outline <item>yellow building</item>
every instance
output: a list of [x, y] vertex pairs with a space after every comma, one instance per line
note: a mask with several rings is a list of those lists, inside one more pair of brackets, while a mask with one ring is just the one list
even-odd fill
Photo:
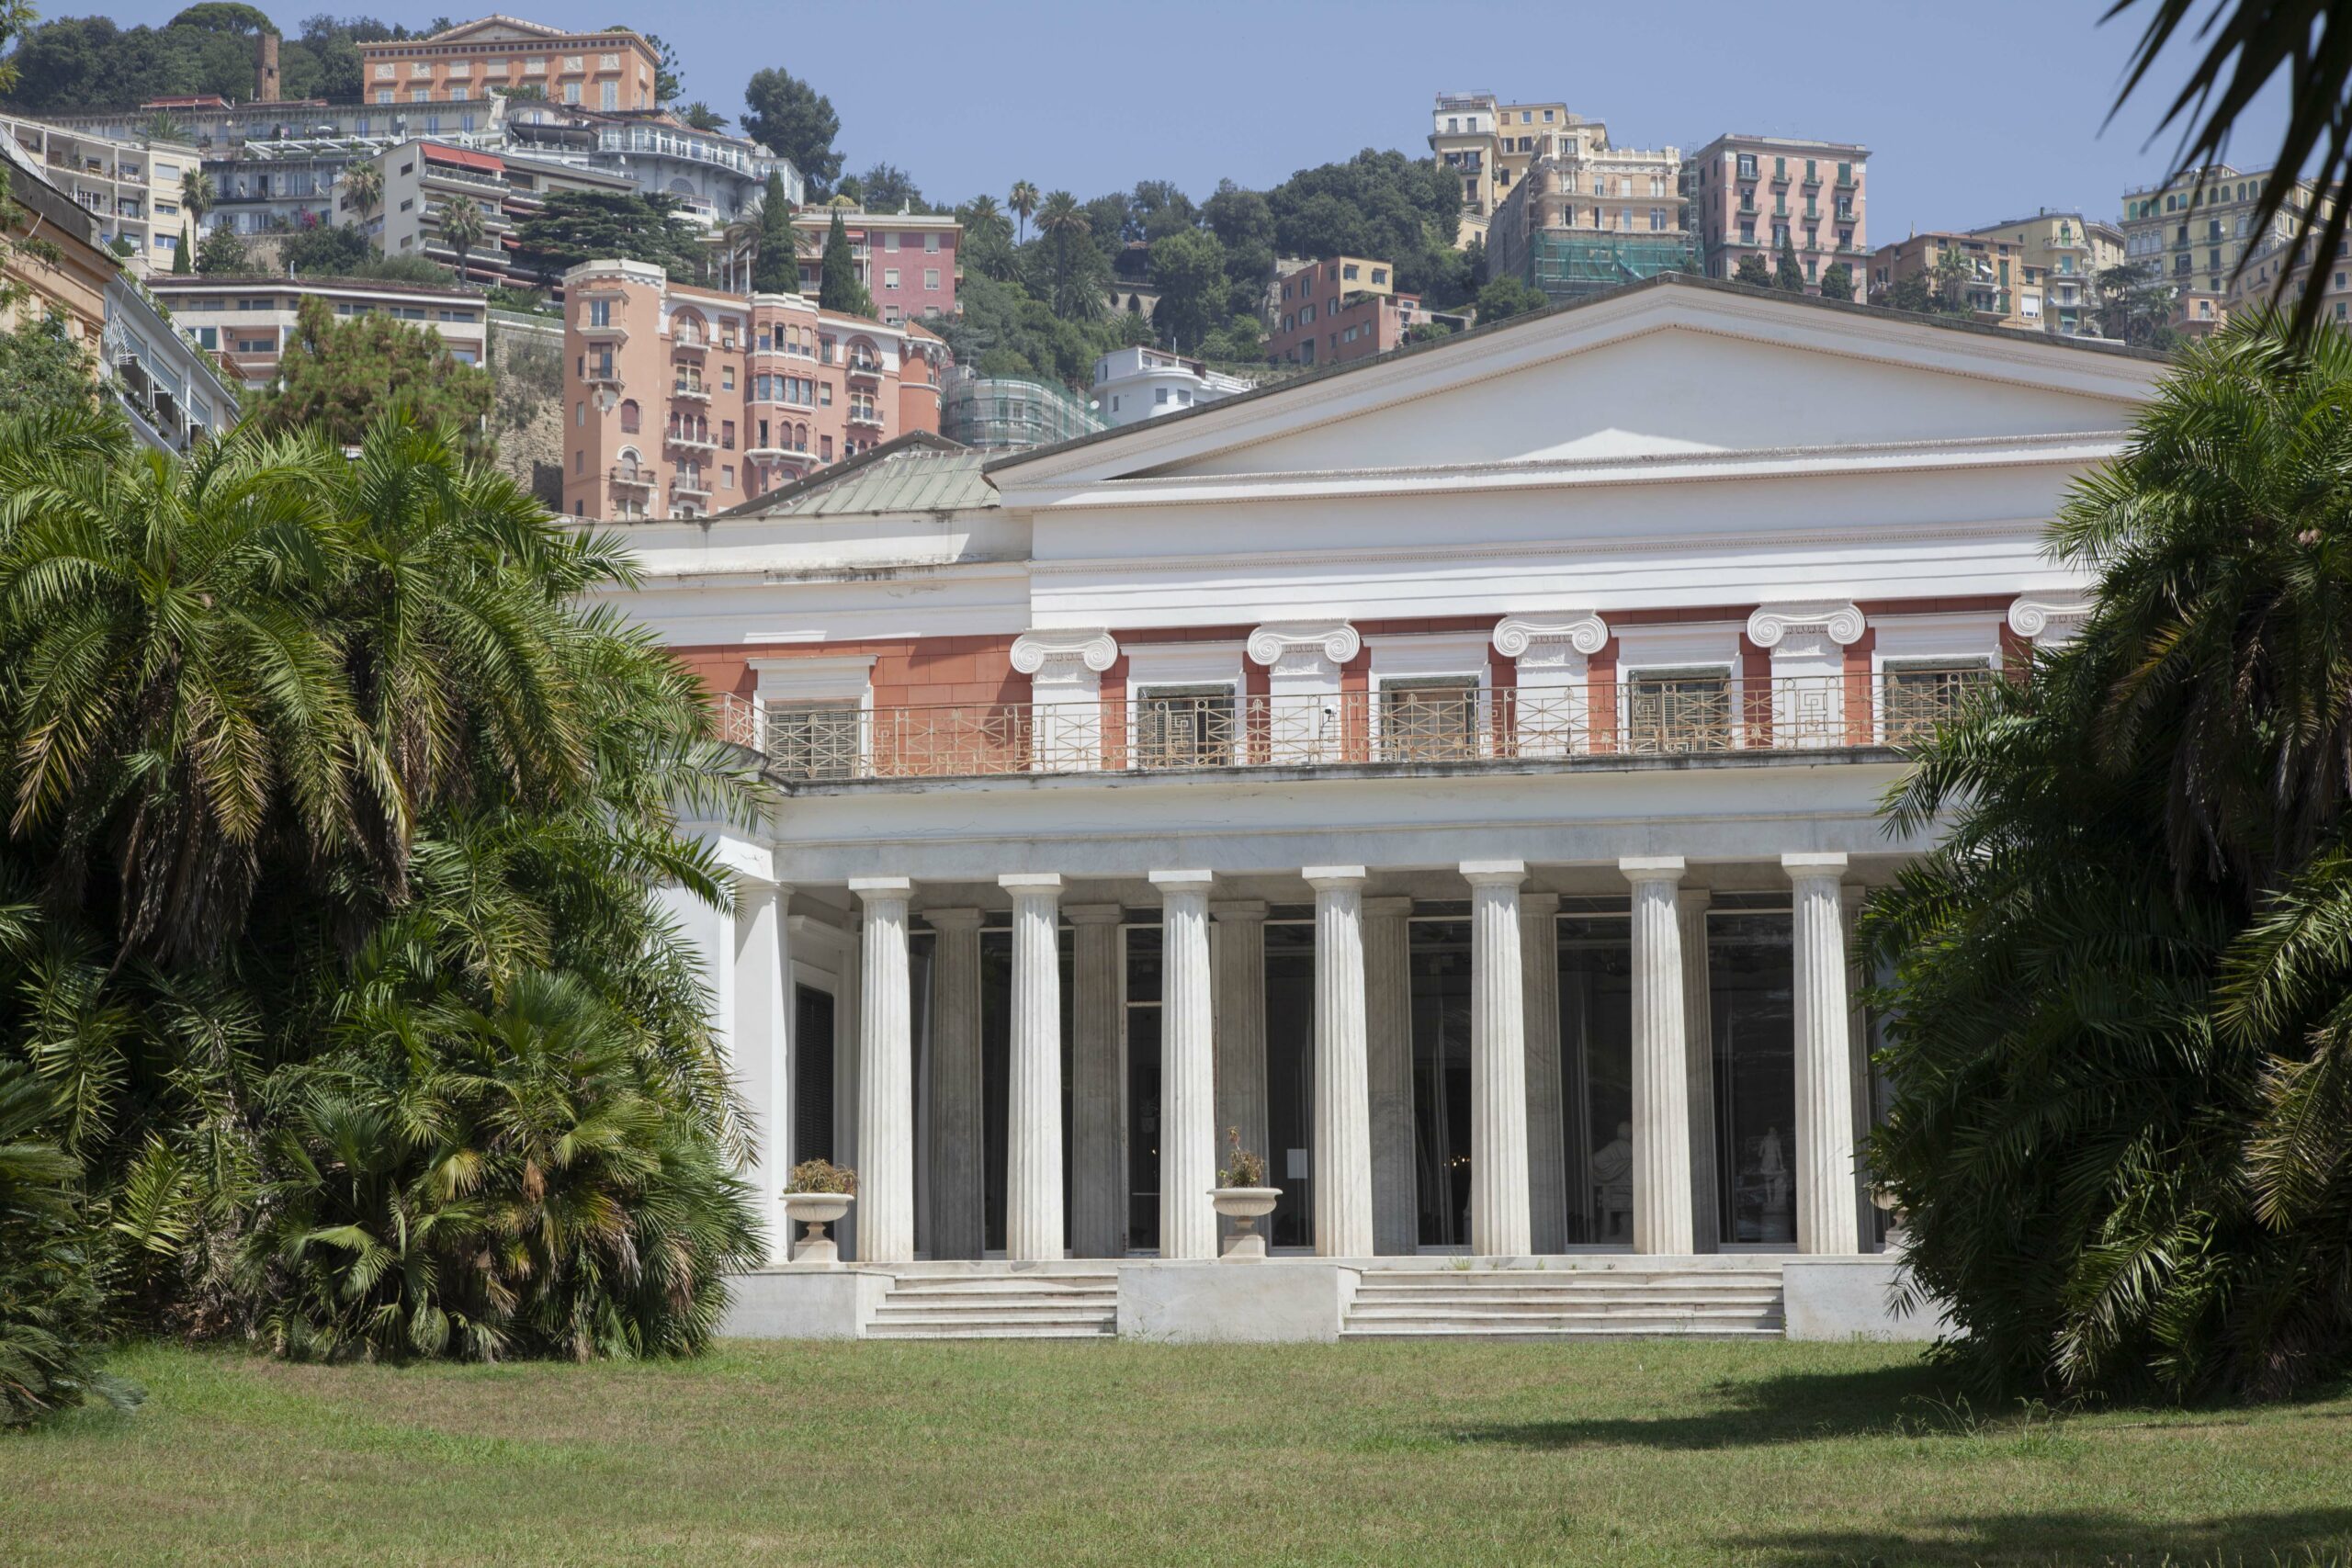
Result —
[[447, 28], [426, 38], [362, 43], [358, 48], [368, 101], [384, 106], [469, 101], [533, 89], [550, 102], [608, 112], [650, 110], [658, 106], [659, 57], [643, 37], [624, 28], [575, 31], [496, 14]]
[[0, 306], [0, 330], [13, 330], [54, 310], [64, 319], [67, 335], [96, 355], [106, 321], [107, 285], [121, 270], [118, 257], [102, 244], [97, 218], [52, 185], [11, 138], [0, 137], [0, 154], [8, 158], [8, 198], [5, 206], [5, 257], [0, 257], [0, 271], [8, 297]]
[[1897, 287], [1912, 276], [1924, 276], [1931, 288], [1940, 289], [1949, 256], [1959, 256], [1958, 269], [1973, 319], [1980, 323], [2023, 331], [2042, 331], [2045, 285], [2041, 267], [2028, 263], [2022, 245], [1997, 234], [1928, 231], [1878, 248], [1871, 257], [1867, 299], [1874, 306], [1894, 303]]
[[1606, 124], [1574, 114], [1562, 103], [1500, 104], [1490, 93], [1439, 94], [1433, 108], [1430, 145], [1439, 163], [1457, 172], [1464, 184], [1464, 209], [1455, 244], [1462, 248], [1486, 237], [1495, 210], [1539, 159], [1588, 159], [1610, 150]]
[[2121, 229], [2129, 261], [2154, 264], [2161, 276], [2176, 288], [2175, 326], [2192, 333], [2209, 332], [2224, 321], [2240, 260], [2248, 251], [2267, 252], [2290, 240], [2305, 211], [2323, 221], [2330, 209], [2311, 181], [2299, 181], [2289, 202], [2264, 225], [2255, 222], [2256, 207], [2270, 171], [2243, 172], [2222, 164], [2193, 170], [2165, 185], [2146, 186], [2125, 192]]
[[2031, 216], [2005, 220], [1969, 231], [1979, 238], [2002, 242], [2013, 248], [2022, 280], [2041, 288], [2041, 328], [2061, 335], [2096, 334], [2097, 276], [2104, 267], [2117, 265], [2121, 255], [2121, 235], [2112, 225], [2093, 222], [2078, 212], [2054, 212], [2045, 209]]

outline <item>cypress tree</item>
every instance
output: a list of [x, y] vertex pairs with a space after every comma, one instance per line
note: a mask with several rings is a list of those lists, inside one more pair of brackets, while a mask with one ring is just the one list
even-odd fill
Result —
[[1773, 284], [1777, 288], [1792, 293], [1804, 293], [1806, 284], [1791, 240], [1784, 236], [1781, 244]]
[[191, 238], [187, 222], [184, 220], [182, 230], [174, 257], [171, 270], [174, 275], [190, 275], [194, 271]]
[[822, 309], [861, 316], [873, 316], [875, 308], [867, 289], [857, 280], [848, 236], [841, 213], [837, 209], [832, 215], [821, 263], [820, 304]]
[[792, 210], [780, 173], [770, 173], [760, 216], [760, 229], [752, 274], [752, 288], [757, 293], [798, 293], [799, 282], [795, 230], [792, 221]]

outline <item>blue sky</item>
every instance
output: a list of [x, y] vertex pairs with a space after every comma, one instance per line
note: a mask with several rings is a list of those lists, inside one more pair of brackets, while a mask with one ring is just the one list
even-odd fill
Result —
[[[885, 159], [907, 168], [934, 201], [1003, 191], [1017, 177], [1089, 197], [1147, 178], [1170, 178], [1201, 197], [1225, 175], [1256, 187], [1369, 145], [1425, 153], [1430, 100], [1438, 90], [1491, 90], [1509, 98], [1561, 102], [1606, 122], [1619, 145], [1694, 147], [1727, 129], [1860, 141], [1872, 148], [1869, 236], [1882, 243], [1915, 227], [1975, 227], [2049, 205], [2114, 217], [2124, 188], [2160, 178], [2172, 139], [2145, 147], [2162, 95], [2147, 93], [2101, 134], [2139, 18], [2097, 25], [2107, 0], [1979, 0], [1968, 6], [1893, 0], [1813, 6], [1713, 0], [1608, 5], [1195, 0], [1171, 5], [834, 0], [824, 5], [496, 0], [532, 19], [564, 25], [631, 24], [664, 36], [682, 56], [686, 96], [734, 116], [752, 70], [777, 64], [814, 82], [836, 105], [851, 170]], [[2282, 123], [2283, 93], [2259, 102], [2234, 161], [2257, 166]], [[179, 0], [127, 0], [105, 10], [124, 24], [168, 19]], [[422, 24], [451, 0], [404, 12], [342, 0], [333, 7]], [[290, 29], [327, 0], [263, 6]]]

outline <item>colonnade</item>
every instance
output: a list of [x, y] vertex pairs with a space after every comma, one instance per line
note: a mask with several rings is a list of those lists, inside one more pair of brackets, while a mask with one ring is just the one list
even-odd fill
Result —
[[[999, 878], [1013, 905], [1005, 1239], [1012, 1261], [1113, 1255], [1124, 1229], [1123, 1066], [1116, 1057], [1118, 905], [1062, 906], [1059, 875], [1025, 872]], [[1304, 867], [1315, 897], [1313, 1227], [1317, 1254], [1348, 1258], [1413, 1250], [1412, 1073], [1407, 898], [1366, 896], [1363, 865]], [[1460, 865], [1471, 905], [1472, 1253], [1508, 1258], [1564, 1249], [1566, 1235], [1556, 973], [1525, 962], [1528, 949], [1547, 953], [1556, 896], [1526, 894], [1523, 862], [1478, 860]], [[1234, 999], [1263, 997], [1265, 904], [1219, 899], [1209, 870], [1159, 870], [1148, 876], [1162, 903], [1160, 1255], [1182, 1259], [1214, 1258], [1219, 1231], [1211, 1203], [1220, 1126], [1262, 1134], [1266, 1119], [1264, 1012]], [[1639, 857], [1619, 863], [1631, 891], [1633, 1244], [1639, 1254], [1687, 1254], [1709, 1246], [1715, 1174], [1702, 889], [1684, 889], [1681, 857]], [[1854, 1054], [1844, 854], [1785, 854], [1792, 897], [1797, 1247], [1806, 1253], [1855, 1253], [1862, 1242], [1853, 1165], [1861, 1115]], [[886, 1266], [914, 1259], [915, 1145], [908, 943], [912, 883], [876, 876], [849, 884], [863, 905], [857, 1018], [857, 1258]], [[938, 1257], [978, 1257], [982, 1232], [978, 1008], [943, 1008], [931, 1022], [931, 1247]], [[937, 937], [934, 983], [978, 996], [979, 911], [967, 908], [923, 910]], [[1079, 1040], [1071, 1067], [1070, 1213], [1064, 1215], [1062, 1038], [1057, 931], [1065, 914], [1077, 931]]]

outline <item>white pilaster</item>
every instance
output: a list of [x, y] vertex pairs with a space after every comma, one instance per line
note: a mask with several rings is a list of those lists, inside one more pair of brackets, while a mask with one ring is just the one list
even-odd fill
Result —
[[1216, 1183], [1215, 1061], [1207, 897], [1214, 878], [1206, 870], [1159, 870], [1148, 874], [1163, 900], [1162, 1103], [1160, 1201], [1160, 1256], [1170, 1258], [1213, 1259], [1217, 1253], [1216, 1217], [1209, 1195]]
[[1632, 885], [1631, 959], [1633, 973], [1632, 1101], [1634, 1124], [1633, 1203], [1635, 1251], [1645, 1254], [1681, 1255], [1692, 1251], [1692, 1206], [1683, 962], [1676, 890], [1685, 867], [1682, 856], [1624, 858], [1619, 867]]
[[1038, 772], [1087, 771], [1102, 765], [1101, 675], [1117, 660], [1117, 643], [1109, 632], [1096, 628], [1027, 632], [1014, 642], [1010, 657], [1015, 670], [1032, 676], [1032, 768]]
[[1006, 1255], [1012, 1261], [1057, 1260], [1066, 1255], [1060, 1067], [1060, 1006], [1057, 902], [1062, 880], [1053, 874], [1007, 874], [998, 881], [1012, 895], [1013, 941], [1008, 1115]]
[[1682, 888], [1677, 897], [1684, 981], [1683, 985], [1692, 1202], [1693, 1251], [1709, 1253], [1720, 1249], [1720, 1228], [1712, 1028], [1712, 1001], [1707, 918], [1713, 896], [1705, 888]]
[[1568, 1242], [1568, 1194], [1566, 1170], [1557, 933], [1558, 895], [1524, 893], [1519, 900], [1521, 924], [1531, 1250], [1539, 1256], [1564, 1253]]
[[982, 913], [975, 908], [925, 909], [924, 918], [934, 932], [930, 1027], [930, 1252], [937, 1259], [978, 1259], [983, 1254], [985, 1157], [981, 1080], [979, 930]]
[[1267, 904], [1259, 900], [1220, 900], [1210, 906], [1215, 926], [1213, 955], [1217, 976], [1215, 998], [1216, 1114], [1213, 1134], [1221, 1156], [1227, 1128], [1236, 1131], [1244, 1147], [1272, 1160], [1268, 1128], [1266, 1047], [1265, 931]]
[[1792, 884], [1796, 1123], [1795, 1191], [1798, 1248], [1804, 1253], [1849, 1254], [1860, 1251], [1856, 1206], [1849, 987], [1840, 891], [1848, 857], [1832, 852], [1783, 854], [1782, 864]]
[[1867, 627], [1861, 611], [1849, 601], [1764, 604], [1752, 613], [1746, 628], [1749, 641], [1770, 651], [1773, 689], [1770, 706], [1774, 745], [1781, 747], [1841, 746], [1849, 740], [1844, 705], [1844, 649], [1860, 638]]
[[1357, 630], [1344, 622], [1261, 625], [1246, 642], [1249, 659], [1269, 669], [1268, 710], [1265, 724], [1269, 761], [1292, 763], [1343, 761], [1346, 727], [1342, 709], [1340, 667], [1355, 657], [1362, 646]]
[[911, 882], [902, 877], [853, 878], [848, 886], [865, 903], [860, 970], [860, 1065], [857, 1168], [859, 1177], [857, 1256], [862, 1262], [893, 1264], [912, 1261], [914, 1248], [913, 1117], [908, 923]]
[[1515, 660], [1516, 702], [1511, 722], [1518, 756], [1561, 756], [1583, 754], [1590, 750], [1588, 675], [1589, 657], [1605, 648], [1611, 634], [1605, 622], [1596, 614], [1555, 616], [1507, 616], [1498, 624], [1491, 637], [1495, 650]]
[[1315, 1122], [1316, 1134], [1314, 1198], [1316, 1250], [1324, 1257], [1362, 1258], [1373, 1254], [1368, 1077], [1362, 907], [1365, 868], [1359, 866], [1306, 867], [1303, 875], [1316, 893]]
[[1875, 1093], [1869, 1012], [1862, 1003], [1861, 989], [1871, 979], [1856, 937], [1856, 925], [1869, 891], [1857, 884], [1841, 885], [1841, 922], [1849, 966], [1850, 1007], [1849, 1017], [1849, 1056], [1852, 1064], [1853, 1135], [1856, 1162], [1857, 1238], [1861, 1251], [1876, 1249], [1877, 1219], [1864, 1146], [1875, 1122]]
[[1523, 986], [1519, 898], [1526, 870], [1521, 861], [1463, 862], [1459, 870], [1472, 888], [1472, 1151], [1471, 1251], [1477, 1256], [1519, 1257], [1531, 1253]]

